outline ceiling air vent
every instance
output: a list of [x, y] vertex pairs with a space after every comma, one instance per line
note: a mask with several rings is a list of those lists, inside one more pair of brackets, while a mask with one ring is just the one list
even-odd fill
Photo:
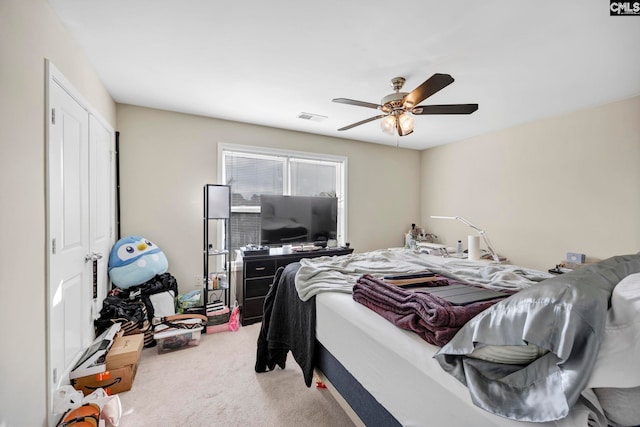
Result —
[[328, 117], [316, 114], [311, 113], [301, 112], [298, 116], [298, 118], [311, 121], [320, 122], [326, 119]]

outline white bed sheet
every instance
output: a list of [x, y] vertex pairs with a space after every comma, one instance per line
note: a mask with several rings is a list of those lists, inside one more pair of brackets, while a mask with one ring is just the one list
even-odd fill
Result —
[[355, 302], [350, 294], [324, 291], [316, 296], [316, 337], [362, 385], [384, 407], [404, 426], [443, 425], [452, 427], [485, 426], [537, 426], [586, 427], [589, 409], [580, 404], [575, 407], [569, 417], [554, 423], [531, 423], [514, 421], [491, 414], [473, 405], [466, 387], [444, 371], [432, 356], [440, 348], [427, 343], [411, 332], [400, 329], [369, 309]]

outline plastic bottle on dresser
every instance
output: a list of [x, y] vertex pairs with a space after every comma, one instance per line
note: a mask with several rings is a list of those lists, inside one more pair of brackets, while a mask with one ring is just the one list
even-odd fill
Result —
[[227, 289], [229, 286], [229, 284], [227, 278], [227, 274], [223, 272], [218, 274], [218, 281], [219, 287], [223, 289]]
[[417, 245], [417, 230], [415, 224], [411, 224], [411, 228], [405, 236], [405, 248], [410, 249], [416, 249]]
[[461, 240], [458, 240], [457, 243], [457, 256], [459, 257], [463, 257], [464, 252], [463, 249], [463, 245]]
[[405, 249], [407, 249], [411, 248], [411, 244], [413, 240], [413, 238], [410, 232], [405, 234]]

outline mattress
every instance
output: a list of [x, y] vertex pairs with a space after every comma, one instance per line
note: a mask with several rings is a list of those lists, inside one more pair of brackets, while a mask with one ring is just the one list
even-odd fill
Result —
[[475, 406], [471, 401], [466, 387], [444, 371], [433, 357], [440, 347], [426, 343], [415, 334], [398, 328], [367, 308], [355, 302], [350, 294], [324, 291], [316, 296], [316, 338], [354, 377], [364, 388], [404, 426], [422, 426], [427, 421], [432, 425], [445, 425], [453, 427], [484, 426], [554, 426], [571, 427], [586, 426], [589, 409], [581, 404], [575, 406], [569, 417], [554, 423], [531, 423], [514, 421], [491, 414]]

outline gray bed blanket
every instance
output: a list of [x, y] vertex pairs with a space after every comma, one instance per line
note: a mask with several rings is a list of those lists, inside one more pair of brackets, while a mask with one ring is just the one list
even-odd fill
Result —
[[515, 291], [526, 288], [551, 277], [548, 273], [507, 264], [497, 264], [463, 260], [444, 259], [421, 253], [417, 251], [386, 249], [341, 256], [301, 259], [301, 266], [295, 278], [295, 284], [301, 299], [306, 300], [319, 293], [327, 291], [350, 293], [357, 279], [365, 273], [379, 278], [386, 274], [418, 272], [428, 270], [451, 279], [499, 290]]
[[[565, 418], [572, 407], [580, 398], [594, 366], [604, 330], [613, 289], [625, 276], [640, 271], [640, 254], [614, 257], [547, 280], [524, 290], [496, 304], [479, 314], [466, 324], [447, 345], [434, 356], [444, 369], [467, 386], [473, 403], [492, 413], [515, 420], [541, 422]], [[476, 347], [495, 346], [519, 346], [529, 343], [549, 352], [527, 365], [504, 364], [468, 357]]]

